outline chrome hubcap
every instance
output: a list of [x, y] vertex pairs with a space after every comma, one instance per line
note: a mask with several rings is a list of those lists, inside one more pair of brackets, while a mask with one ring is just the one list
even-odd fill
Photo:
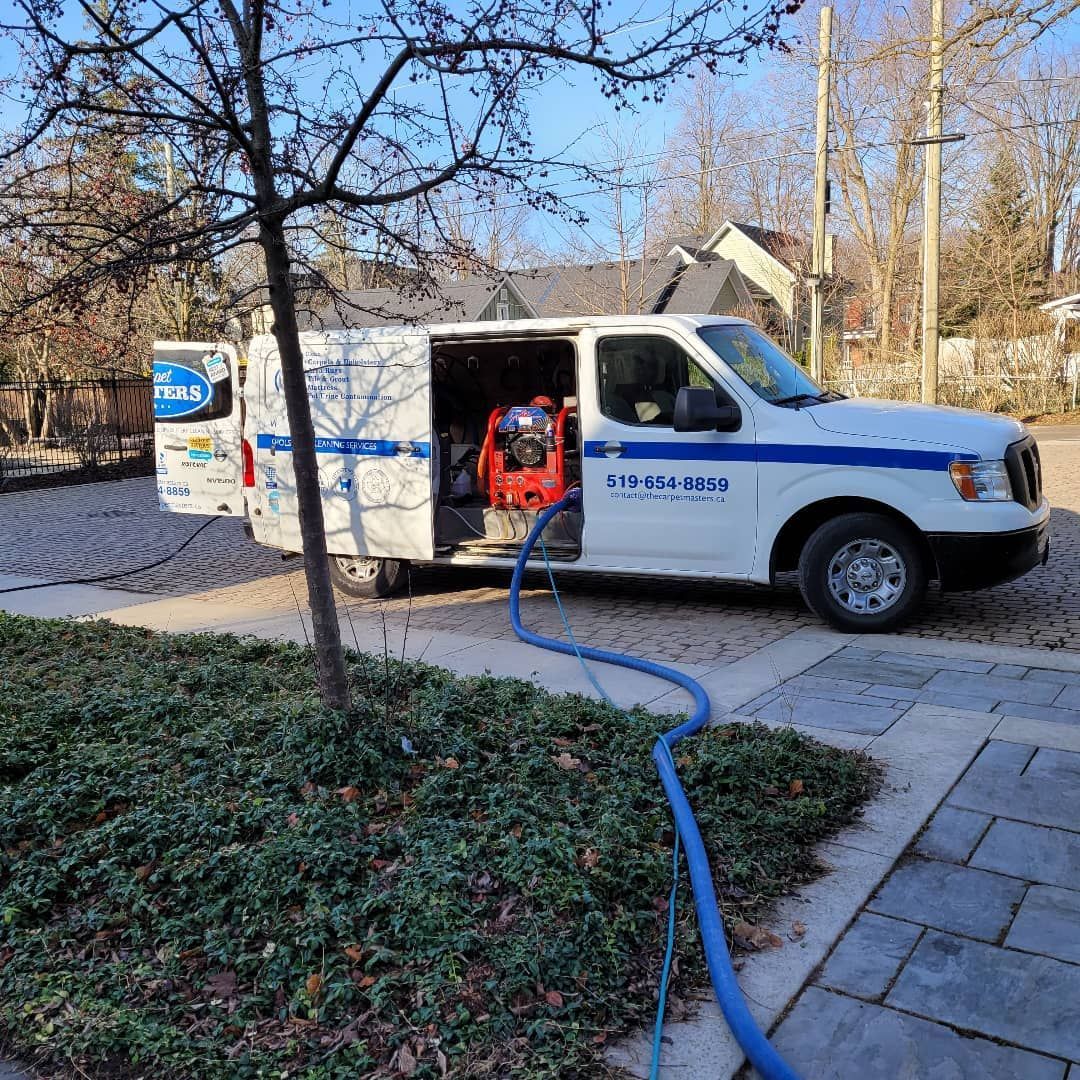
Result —
[[834, 554], [828, 565], [828, 587], [835, 600], [845, 609], [856, 614], [873, 614], [886, 610], [898, 601], [903, 593], [907, 582], [906, 565], [898, 552], [885, 542], [877, 539], [860, 539], [848, 543]]
[[375, 578], [379, 571], [381, 560], [373, 557], [365, 557], [335, 556], [335, 560], [338, 567], [344, 575], [353, 580], [361, 582], [369, 581]]

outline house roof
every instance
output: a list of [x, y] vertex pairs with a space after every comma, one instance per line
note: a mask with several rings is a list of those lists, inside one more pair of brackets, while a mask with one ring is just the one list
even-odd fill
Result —
[[501, 280], [476, 279], [440, 284], [437, 295], [419, 288], [354, 290], [336, 293], [326, 306], [317, 311], [306, 311], [302, 329], [327, 330], [416, 323], [428, 325], [470, 321], [479, 317], [497, 289], [505, 283]]
[[735, 290], [742, 301], [749, 305], [752, 299], [733, 260], [717, 259], [709, 262], [690, 264], [679, 273], [671, 296], [660, 310], [665, 314], [691, 314], [711, 312], [719, 293], [730, 279]]
[[794, 274], [810, 257], [811, 248], [808, 243], [792, 235], [749, 224], [736, 222], [728, 220], [706, 242], [705, 249], [710, 250], [732, 229], [738, 231], [790, 273]]
[[434, 325], [479, 320], [497, 291], [508, 287], [531, 317], [544, 318], [623, 314], [702, 314], [712, 312], [718, 295], [729, 281], [737, 296], [749, 306], [754, 300], [734, 261], [713, 256], [708, 261], [687, 263], [675, 253], [658, 257], [616, 262], [541, 267], [511, 271], [497, 278], [475, 275], [440, 285], [437, 294], [415, 288], [359, 290], [339, 293], [319, 304], [319, 309], [298, 311], [302, 329], [331, 330], [411, 323]]
[[508, 272], [507, 277], [539, 317], [590, 314], [616, 314], [654, 311], [671, 284], [674, 274], [685, 264], [676, 255], [655, 259], [637, 259], [624, 264], [617, 262], [601, 262], [579, 265], [551, 266]]
[[810, 254], [810, 246], [804, 241], [792, 235], [764, 228], [759, 226], [736, 222], [728, 222], [779, 261], [783, 263], [791, 269], [797, 268]]

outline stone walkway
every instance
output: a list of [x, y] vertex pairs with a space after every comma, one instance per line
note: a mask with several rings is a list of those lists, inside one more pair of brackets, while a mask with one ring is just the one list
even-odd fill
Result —
[[969, 715], [1002, 714], [982, 750], [840, 940], [774, 1034], [774, 1044], [804, 1078], [816, 1080], [941, 1077], [959, 1080], [1060, 1080], [1080, 1074], [1080, 671], [846, 648], [739, 711], [774, 722], [786, 716], [831, 730], [875, 733], [892, 725], [913, 700], [949, 705], [961, 700]]

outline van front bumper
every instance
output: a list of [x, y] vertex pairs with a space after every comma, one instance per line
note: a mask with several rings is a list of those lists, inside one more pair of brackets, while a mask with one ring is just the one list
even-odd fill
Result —
[[1035, 567], [1046, 563], [1049, 556], [1049, 519], [1037, 525], [1018, 531], [991, 533], [947, 533], [927, 534], [927, 539], [937, 565], [937, 577], [943, 591], [965, 591], [983, 588], [1013, 580]]

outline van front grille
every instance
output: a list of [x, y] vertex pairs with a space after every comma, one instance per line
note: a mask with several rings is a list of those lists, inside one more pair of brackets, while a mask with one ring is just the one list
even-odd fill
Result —
[[1042, 497], [1042, 478], [1041, 461], [1037, 445], [1033, 437], [1029, 435], [1009, 446], [1005, 454], [1005, 461], [1012, 488], [1014, 500], [1033, 511], [1040, 505]]

